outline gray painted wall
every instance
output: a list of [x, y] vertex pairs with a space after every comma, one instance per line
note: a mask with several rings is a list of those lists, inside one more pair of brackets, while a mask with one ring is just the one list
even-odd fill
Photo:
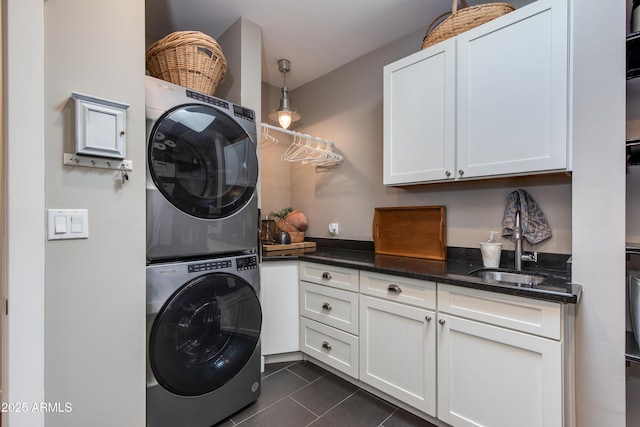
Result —
[[[534, 249], [542, 252], [571, 253], [571, 186], [569, 177], [533, 180], [511, 179], [506, 181], [457, 183], [401, 188], [383, 187], [382, 176], [383, 66], [420, 49], [423, 32], [418, 31], [385, 47], [363, 56], [330, 73], [295, 90], [291, 95], [292, 105], [302, 114], [302, 119], [293, 125], [295, 130], [334, 141], [338, 152], [345, 157], [344, 164], [332, 172], [316, 173], [311, 166], [282, 162], [277, 154], [286, 149], [289, 140], [283, 136], [280, 147], [267, 149], [263, 155], [263, 182], [266, 176], [277, 175], [272, 188], [263, 185], [263, 206], [271, 206], [270, 200], [277, 200], [275, 210], [289, 205], [284, 202], [286, 169], [290, 169], [290, 205], [305, 212], [309, 218], [308, 236], [329, 238], [328, 227], [329, 222], [339, 222], [341, 239], [372, 240], [371, 230], [374, 208], [385, 206], [446, 205], [448, 246], [478, 247], [478, 242], [486, 240], [491, 230], [500, 230], [507, 194], [517, 188], [524, 188], [532, 194], [543, 210], [554, 234], [551, 239], [532, 248], [527, 245], [526, 250]], [[271, 98], [267, 112], [278, 106], [279, 93], [271, 86], [263, 85], [263, 98]], [[504, 239], [504, 249], [513, 251], [514, 245], [510, 240]], [[295, 63], [291, 72], [295, 73]]]
[[[87, 208], [89, 215], [89, 238], [85, 240], [49, 241], [45, 243], [45, 269], [46, 275], [45, 398], [47, 402], [68, 402], [73, 406], [70, 413], [46, 413], [46, 425], [54, 427], [127, 425], [140, 426], [145, 424], [145, 143], [144, 77], [145, 71], [144, 0], [117, 0], [110, 2], [89, 2], [81, 0], [44, 2], [45, 54], [45, 208]], [[72, 103], [68, 100], [73, 91], [130, 104], [127, 114], [126, 158], [133, 161], [133, 171], [124, 185], [118, 172], [66, 166], [62, 164], [63, 152], [73, 152]]]

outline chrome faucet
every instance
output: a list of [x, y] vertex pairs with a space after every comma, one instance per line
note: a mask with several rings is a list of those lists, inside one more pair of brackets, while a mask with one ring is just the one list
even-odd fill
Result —
[[522, 233], [521, 216], [521, 212], [517, 209], [515, 216], [515, 227], [514, 231], [515, 249], [515, 271], [522, 271], [522, 261], [537, 262], [537, 252], [527, 254], [523, 254], [522, 247]]

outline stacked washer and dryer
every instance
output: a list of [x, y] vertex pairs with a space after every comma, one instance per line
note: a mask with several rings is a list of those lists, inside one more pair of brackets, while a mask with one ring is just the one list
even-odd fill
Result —
[[260, 393], [260, 336], [262, 316], [259, 300], [258, 211], [256, 188], [258, 169], [255, 114], [252, 110], [146, 75], [147, 175], [147, 427], [209, 427], [256, 400]]

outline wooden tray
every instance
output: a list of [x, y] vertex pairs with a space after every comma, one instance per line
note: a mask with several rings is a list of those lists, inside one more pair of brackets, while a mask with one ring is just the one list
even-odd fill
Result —
[[372, 233], [376, 253], [439, 260], [446, 260], [446, 206], [417, 206], [415, 207], [401, 207], [375, 208]]
[[289, 250], [290, 249], [303, 249], [301, 248], [307, 249], [316, 248], [316, 242], [297, 242], [299, 243], [283, 244], [263, 244], [263, 251]]

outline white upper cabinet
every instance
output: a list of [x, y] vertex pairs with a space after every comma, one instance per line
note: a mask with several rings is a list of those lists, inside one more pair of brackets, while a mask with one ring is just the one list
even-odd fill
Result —
[[540, 0], [488, 23], [457, 36], [457, 125], [458, 169], [463, 177], [471, 177], [567, 170], [568, 51], [567, 8], [564, 1]]
[[455, 165], [455, 40], [451, 39], [402, 59], [384, 68], [384, 185], [452, 179]]
[[568, 9], [566, 0], [539, 0], [503, 16], [387, 66], [384, 70], [384, 185], [400, 185], [458, 179], [535, 174], [570, 170], [568, 127]]

